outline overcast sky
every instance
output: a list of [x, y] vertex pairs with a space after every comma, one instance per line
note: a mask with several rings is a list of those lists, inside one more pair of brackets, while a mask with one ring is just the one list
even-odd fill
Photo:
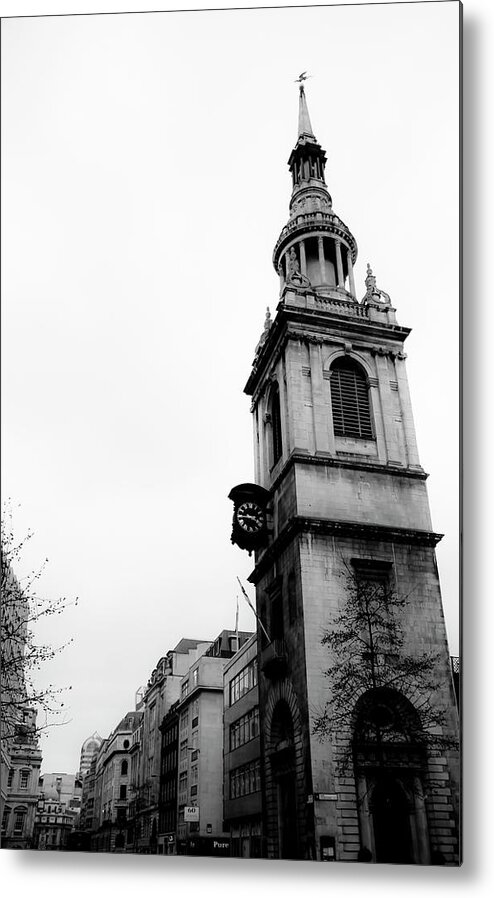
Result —
[[[232, 506], [226, 495], [234, 484], [254, 479], [249, 399], [243, 393], [268, 304], [274, 315], [279, 284], [271, 262], [272, 249], [288, 215], [291, 181], [286, 163], [297, 136], [298, 72], [308, 70], [307, 96], [313, 129], [328, 155], [326, 178], [336, 212], [348, 224], [358, 243], [357, 293], [363, 297], [366, 262], [371, 262], [379, 286], [391, 295], [399, 323], [413, 328], [405, 349], [421, 462], [427, 472], [434, 530], [446, 534], [437, 551], [451, 654], [458, 651], [458, 7], [456, 3], [420, 4], [23, 19], [2, 22], [3, 387], [2, 454], [3, 496], [12, 496], [17, 534], [36, 532], [24, 556], [26, 570], [50, 558], [41, 586], [45, 596], [79, 596], [79, 604], [53, 623], [48, 638], [55, 644], [75, 640], [45, 675], [52, 681], [71, 686], [67, 724], [43, 740], [44, 771], [75, 772], [83, 739], [96, 730], [105, 737], [128, 709], [160, 657], [183, 636], [210, 639], [235, 623], [236, 575], [246, 580], [253, 560], [230, 543]], [[240, 628], [254, 629], [255, 617], [241, 598]]]

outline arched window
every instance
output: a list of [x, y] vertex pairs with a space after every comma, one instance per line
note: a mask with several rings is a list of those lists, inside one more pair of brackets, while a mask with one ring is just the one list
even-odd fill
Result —
[[25, 821], [27, 812], [27, 808], [21, 806], [15, 807], [14, 816], [14, 820], [13, 835], [18, 837], [23, 835]]
[[128, 772], [128, 764], [127, 760], [123, 760], [121, 766], [121, 775], [126, 775]]
[[361, 368], [352, 360], [345, 357], [336, 360], [331, 369], [330, 381], [334, 431], [335, 435], [369, 439], [373, 438], [367, 380]]
[[277, 384], [275, 384], [272, 390], [270, 404], [270, 408], [272, 431], [272, 465], [276, 464], [282, 454], [283, 445], [282, 440], [281, 417], [279, 391]]

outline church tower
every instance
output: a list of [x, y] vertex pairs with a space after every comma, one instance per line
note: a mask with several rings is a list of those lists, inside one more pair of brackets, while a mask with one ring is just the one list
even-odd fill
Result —
[[[326, 154], [313, 134], [303, 82], [300, 86], [298, 138], [288, 161], [292, 182], [289, 218], [276, 243], [272, 260], [281, 285], [275, 320], [268, 315], [245, 391], [252, 399], [256, 483], [267, 497], [268, 531], [264, 545], [255, 552], [254, 582], [259, 620], [259, 681], [263, 761], [264, 823], [268, 857], [411, 863], [458, 863], [458, 724], [435, 553], [440, 536], [432, 529], [424, 471], [419, 460], [405, 366], [404, 344], [410, 330], [397, 323], [394, 306], [368, 266], [365, 295], [359, 299], [353, 278], [358, 246], [349, 228], [335, 212], [325, 178]], [[325, 672], [351, 660], [323, 638], [326, 631], [350, 626], [349, 599], [361, 601], [369, 584], [388, 600], [390, 625], [378, 615], [369, 651], [363, 652], [359, 684], [347, 695]], [[347, 712], [332, 718], [335, 690], [339, 689]], [[379, 628], [389, 638], [384, 649]], [[365, 670], [371, 654], [372, 678]]]

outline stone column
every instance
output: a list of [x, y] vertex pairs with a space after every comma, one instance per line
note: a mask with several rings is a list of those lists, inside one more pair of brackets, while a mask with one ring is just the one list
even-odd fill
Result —
[[282, 262], [280, 261], [279, 265], [278, 270], [280, 281], [280, 292], [281, 294], [283, 290], [285, 285], [285, 281]]
[[404, 358], [395, 357], [395, 363], [396, 377], [398, 385], [398, 391], [403, 420], [404, 431], [405, 435], [406, 449], [408, 456], [408, 463], [410, 467], [421, 467], [420, 465], [414, 425], [412, 409], [405, 366]]
[[369, 788], [364, 774], [359, 773], [357, 779], [357, 793], [359, 813], [359, 817], [362, 845], [368, 849], [375, 858], [375, 849], [369, 804]]
[[414, 793], [415, 813], [416, 833], [418, 856], [417, 863], [426, 865], [430, 864], [430, 845], [426, 811], [422, 783], [419, 776], [414, 776]]
[[323, 374], [323, 378], [325, 382], [325, 404], [327, 419], [328, 445], [328, 449], [331, 455], [336, 455], [336, 443], [334, 429], [332, 410], [330, 374], [330, 370], [324, 370]]
[[337, 238], [335, 241], [336, 252], [337, 274], [337, 283], [338, 287], [344, 287], [344, 279], [343, 270], [341, 248], [341, 243]]
[[307, 272], [306, 259], [305, 247], [305, 243], [302, 239], [299, 244], [300, 254], [300, 270], [302, 275], [306, 276]]
[[260, 398], [253, 416], [254, 425], [253, 430], [254, 456], [255, 462], [255, 474], [257, 482], [264, 486], [266, 482], [266, 476], [263, 463], [264, 457], [264, 426], [262, 405], [262, 401]]
[[354, 277], [351, 250], [347, 249], [347, 260], [349, 283], [349, 291], [355, 299], [357, 298]]
[[327, 454], [330, 452], [330, 447], [327, 420], [327, 411], [328, 403], [324, 388], [323, 372], [322, 349], [321, 344], [309, 344], [310, 371], [314, 440], [315, 450], [316, 454], [320, 453]]
[[279, 392], [282, 438], [282, 455], [285, 459], [289, 453], [291, 426], [287, 393], [286, 384], [286, 359], [284, 354], [277, 366], [277, 375]]
[[389, 464], [395, 464], [404, 463], [406, 459], [399, 459], [399, 451], [395, 434], [393, 401], [389, 379], [388, 363], [385, 356], [377, 354], [375, 357], [381, 406], [383, 421], [387, 460]]
[[318, 247], [319, 261], [320, 269], [321, 283], [326, 283], [326, 274], [325, 261], [323, 240], [323, 236], [318, 236]]

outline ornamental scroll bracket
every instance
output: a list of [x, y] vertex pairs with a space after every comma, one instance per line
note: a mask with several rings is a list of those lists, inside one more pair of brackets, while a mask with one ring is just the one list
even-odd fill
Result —
[[367, 274], [365, 279], [366, 293], [362, 300], [362, 304], [373, 304], [379, 306], [391, 306], [391, 300], [390, 296], [376, 285], [376, 279], [368, 262], [367, 264]]

